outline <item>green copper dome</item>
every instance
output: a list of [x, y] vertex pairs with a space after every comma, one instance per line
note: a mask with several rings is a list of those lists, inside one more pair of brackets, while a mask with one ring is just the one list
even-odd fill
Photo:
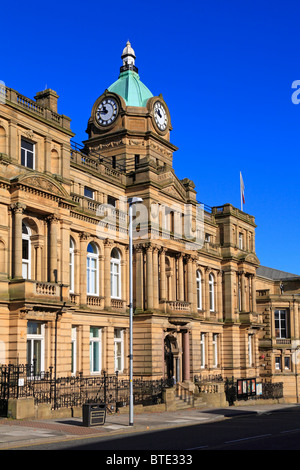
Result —
[[140, 81], [137, 68], [135, 66], [135, 54], [129, 41], [128, 41], [121, 57], [123, 60], [123, 65], [120, 70], [120, 74], [118, 80], [111, 85], [108, 89], [108, 91], [115, 93], [122, 97], [125, 101], [127, 106], [145, 107], [148, 100], [153, 96], [149, 89]]

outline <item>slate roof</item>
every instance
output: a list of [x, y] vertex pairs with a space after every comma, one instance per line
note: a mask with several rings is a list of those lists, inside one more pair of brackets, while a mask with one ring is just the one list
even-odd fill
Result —
[[262, 277], [267, 278], [273, 280], [284, 280], [299, 279], [300, 281], [300, 275], [289, 273], [271, 268], [262, 266], [257, 267], [256, 275]]

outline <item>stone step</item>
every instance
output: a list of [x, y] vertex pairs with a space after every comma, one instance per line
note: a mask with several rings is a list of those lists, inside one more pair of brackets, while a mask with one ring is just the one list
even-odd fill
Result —
[[193, 407], [193, 400], [184, 400], [179, 397], [176, 397], [175, 399], [176, 407], [178, 410], [187, 409]]

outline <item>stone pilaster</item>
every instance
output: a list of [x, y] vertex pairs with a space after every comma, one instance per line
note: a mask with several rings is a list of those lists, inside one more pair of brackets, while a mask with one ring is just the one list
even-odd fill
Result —
[[58, 255], [57, 246], [58, 242], [59, 218], [54, 214], [46, 218], [49, 224], [49, 243], [48, 243], [50, 255], [49, 258], [49, 282], [58, 282]]
[[10, 205], [14, 215], [14, 222], [13, 245], [13, 278], [22, 278], [22, 225], [23, 213], [26, 208], [25, 204], [18, 203]]

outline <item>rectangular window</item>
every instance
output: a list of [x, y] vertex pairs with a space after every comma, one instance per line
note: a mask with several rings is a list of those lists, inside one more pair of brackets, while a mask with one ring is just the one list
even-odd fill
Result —
[[76, 374], [77, 368], [77, 327], [73, 326], [72, 325], [71, 338], [71, 372], [74, 376]]
[[200, 345], [201, 363], [201, 368], [205, 368], [205, 334], [203, 333], [201, 333]]
[[124, 368], [124, 330], [122, 329], [116, 328], [114, 331], [114, 351], [115, 367], [115, 371], [122, 372], [123, 372]]
[[253, 335], [249, 334], [248, 337], [248, 365], [250, 368], [253, 364], [253, 358], [252, 347]]
[[45, 325], [41, 323], [32, 321], [28, 321], [27, 326], [27, 364], [30, 364], [32, 367], [32, 374], [35, 375], [43, 371], [44, 369], [44, 339]]
[[243, 250], [243, 235], [240, 231], [239, 236], [239, 249]]
[[88, 255], [87, 260], [87, 294], [90, 295], [99, 295], [98, 284], [98, 262], [97, 258], [90, 255]]
[[290, 370], [291, 368], [290, 356], [285, 356], [284, 359], [284, 366], [285, 370]]
[[115, 207], [116, 207], [116, 203], [117, 199], [114, 197], [109, 195], [107, 198], [107, 203], [112, 206]]
[[74, 279], [75, 275], [74, 264], [74, 249], [70, 249], [69, 256], [69, 278], [70, 276], [69, 283], [70, 283], [69, 287], [69, 291], [70, 293], [74, 293]]
[[120, 299], [121, 297], [120, 273], [120, 270], [121, 266], [119, 260], [112, 260], [111, 263], [111, 297], [114, 298]]
[[218, 334], [213, 334], [213, 367], [217, 367], [218, 365]]
[[90, 330], [90, 372], [93, 373], [97, 373], [101, 372], [102, 350], [102, 329], [97, 327], [91, 327]]
[[22, 165], [29, 168], [34, 169], [35, 165], [35, 145], [32, 143], [22, 138], [21, 141], [21, 165]]
[[22, 242], [22, 277], [25, 279], [30, 279], [30, 244], [29, 239], [23, 239]]
[[275, 370], [281, 370], [281, 358], [282, 357], [279, 356], [275, 357]]
[[275, 310], [275, 334], [276, 338], [286, 338], [288, 337], [287, 330], [287, 311], [285, 310]]
[[84, 189], [84, 196], [90, 198], [90, 199], [94, 199], [94, 190], [90, 188], [85, 186]]

